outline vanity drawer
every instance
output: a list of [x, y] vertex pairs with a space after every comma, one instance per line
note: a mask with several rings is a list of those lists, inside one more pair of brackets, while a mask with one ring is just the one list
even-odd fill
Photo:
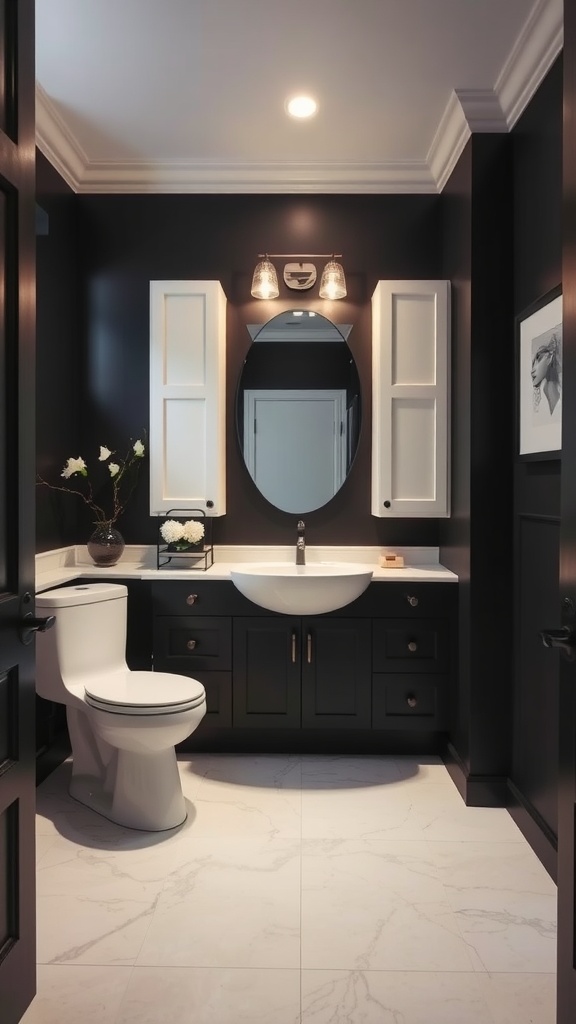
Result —
[[431, 619], [411, 621], [406, 619], [395, 619], [391, 620], [376, 620], [373, 625], [373, 672], [445, 672], [448, 667], [448, 622], [440, 619]]
[[447, 697], [448, 685], [446, 676], [434, 675], [425, 677], [416, 675], [397, 675], [378, 673], [373, 676], [372, 715], [372, 728], [393, 729], [404, 729], [412, 727], [439, 730], [447, 727]]
[[231, 621], [230, 617], [215, 617], [157, 616], [154, 621], [154, 668], [158, 670], [193, 675], [195, 670], [230, 670], [232, 658]]
[[220, 580], [211, 581], [193, 579], [184, 581], [160, 581], [152, 584], [152, 597], [154, 614], [164, 616], [168, 615], [191, 616], [246, 614], [246, 609], [254, 607], [236, 589], [232, 581]]
[[445, 616], [450, 617], [456, 610], [458, 589], [455, 583], [402, 583], [379, 580], [371, 583], [366, 598], [362, 595], [356, 603], [370, 601], [370, 613], [373, 617], [414, 619]]

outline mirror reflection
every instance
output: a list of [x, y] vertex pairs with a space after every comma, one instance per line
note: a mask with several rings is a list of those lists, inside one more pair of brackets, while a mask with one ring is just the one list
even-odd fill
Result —
[[346, 340], [352, 325], [337, 326], [320, 314], [301, 309], [282, 312], [264, 325], [247, 325], [253, 341], [244, 364], [237, 395], [237, 426], [240, 445], [248, 471], [262, 495], [278, 509], [295, 514], [304, 514], [323, 506], [335, 495], [345, 481], [356, 452], [360, 428], [360, 389], [357, 369]]

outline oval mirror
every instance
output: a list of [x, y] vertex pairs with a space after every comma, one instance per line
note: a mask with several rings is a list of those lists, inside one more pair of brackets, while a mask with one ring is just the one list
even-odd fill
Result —
[[273, 505], [283, 511], [302, 515], [325, 505], [342, 486], [355, 456], [360, 429], [360, 389], [357, 369], [346, 340], [352, 325], [337, 326], [320, 314], [302, 310], [288, 310], [262, 325], [248, 325], [253, 342], [245, 361], [238, 388], [237, 403], [237, 426], [240, 445], [248, 471], [262, 495]]

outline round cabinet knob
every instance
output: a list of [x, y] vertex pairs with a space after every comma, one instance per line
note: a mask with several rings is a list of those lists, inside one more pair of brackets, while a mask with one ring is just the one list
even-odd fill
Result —
[[190, 640], [187, 642], [187, 646], [188, 650], [193, 650], [195, 649], [197, 645], [197, 641], [195, 640]]
[[391, 506], [391, 502], [388, 500], [387, 500], [383, 502], [383, 504], [384, 508], [389, 509]]
[[214, 506], [214, 501], [209, 499], [206, 502], [206, 507], [210, 509], [212, 509]]
[[410, 641], [408, 644], [408, 650], [413, 653], [417, 651], [418, 647], [417, 643], [414, 641]]
[[406, 702], [410, 708], [414, 708], [416, 707], [418, 702], [417, 698], [413, 694], [409, 694], [406, 699]]
[[198, 595], [196, 594], [189, 594], [186, 599], [186, 604], [191, 605], [195, 604], [198, 599]]
[[410, 606], [413, 607], [417, 607], [419, 602], [417, 596], [407, 595], [407, 600]]

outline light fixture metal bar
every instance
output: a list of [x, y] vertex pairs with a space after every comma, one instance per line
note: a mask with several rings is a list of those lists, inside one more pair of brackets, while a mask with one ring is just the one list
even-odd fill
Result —
[[331, 253], [317, 253], [313, 254], [291, 253], [258, 253], [258, 259], [277, 258], [282, 258], [298, 260], [316, 258], [322, 258], [341, 259], [343, 254]]

